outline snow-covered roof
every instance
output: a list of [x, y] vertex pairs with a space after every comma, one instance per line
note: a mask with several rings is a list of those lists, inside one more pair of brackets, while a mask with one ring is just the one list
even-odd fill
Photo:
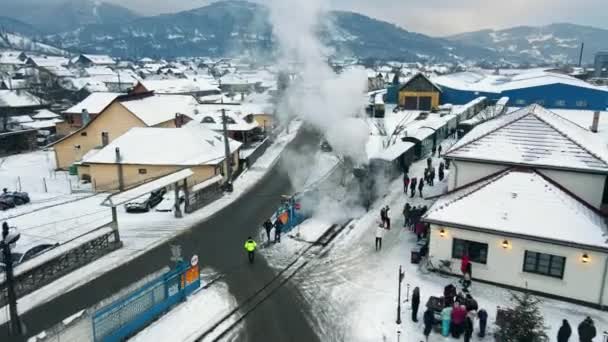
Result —
[[87, 75], [91, 76], [106, 75], [115, 75], [115, 71], [106, 66], [93, 66], [84, 69]]
[[43, 100], [26, 91], [20, 90], [0, 90], [0, 107], [13, 107], [11, 108], [20, 107], [26, 107], [39, 106], [44, 104]]
[[62, 120], [58, 119], [49, 119], [47, 120], [39, 120], [31, 122], [22, 123], [21, 126], [28, 129], [37, 129], [50, 128], [55, 127], [57, 123], [62, 122]]
[[73, 77], [76, 76], [75, 73], [63, 66], [50, 65], [48, 66], [43, 66], [42, 68], [50, 73], [55, 76], [61, 78]]
[[201, 125], [209, 129], [216, 131], [222, 131], [223, 129], [222, 109], [224, 109], [227, 120], [227, 131], [250, 131], [260, 126], [255, 120], [248, 122], [244, 119], [244, 115], [239, 110], [239, 106], [228, 106], [200, 105], [195, 108], [197, 113], [193, 118], [193, 120], [187, 125]]
[[449, 158], [479, 160], [499, 163], [574, 169], [601, 172], [608, 172], [608, 150], [601, 139], [581, 127], [538, 105], [532, 105], [511, 113], [500, 116], [477, 126], [447, 151], [445, 155]]
[[125, 191], [108, 196], [101, 204], [105, 206], [115, 207], [123, 204], [164, 187], [168, 186], [187, 178], [194, 174], [191, 169], [188, 168], [172, 173], [149, 182], [147, 182], [136, 187]]
[[[574, 123], [589, 131], [593, 121], [594, 111], [586, 110], [558, 109], [551, 109], [551, 111], [564, 118]], [[593, 135], [596, 135], [603, 140], [608, 147], [608, 111], [600, 111], [598, 126], [598, 133], [594, 133]]]
[[25, 89], [29, 87], [27, 80], [23, 79], [5, 79], [0, 81], [1, 84], [4, 84], [5, 88], [10, 90]]
[[65, 58], [66, 57], [48, 56], [32, 56], [27, 60], [29, 61], [31, 60], [36, 66], [41, 67], [58, 67], [67, 66], [69, 63], [69, 59]]
[[18, 124], [20, 124], [34, 121], [31, 116], [27, 115], [15, 115], [17, 116], [12, 116], [8, 117], [8, 122]]
[[124, 107], [139, 118], [148, 126], [152, 126], [174, 119], [177, 113], [192, 117], [197, 103], [196, 99], [192, 96], [188, 95], [163, 95], [155, 94], [150, 96], [128, 99], [120, 102]]
[[100, 65], [111, 65], [117, 63], [110, 56], [106, 55], [105, 55], [104, 55], [82, 54], [81, 56], [87, 59], [93, 63], [93, 64]]
[[394, 161], [404, 153], [415, 146], [415, 144], [411, 142], [403, 141], [401, 139], [397, 139], [393, 144], [382, 150], [377, 154], [373, 156], [368, 157], [387, 161]]
[[[222, 135], [205, 128], [200, 126], [196, 127], [168, 128], [145, 128], [135, 127], [113, 141], [90, 158], [84, 159], [82, 163], [115, 163], [115, 148], [120, 148], [121, 162], [125, 164], [150, 165], [177, 165], [181, 166], [204, 165], [216, 165], [224, 161], [224, 143]], [[235, 152], [242, 144], [230, 138], [230, 149]]]
[[60, 118], [60, 115], [57, 114], [47, 109], [41, 109], [36, 111], [36, 114], [32, 116], [33, 119], [38, 120], [53, 119]]
[[210, 83], [204, 78], [198, 78], [194, 79], [175, 79], [153, 80], [144, 80], [139, 82], [149, 91], [153, 91], [158, 94], [179, 94], [200, 92], [207, 91], [219, 91], [218, 87]]
[[508, 234], [544, 239], [561, 243], [598, 247], [608, 250], [608, 236], [605, 231], [607, 227], [601, 214], [560, 188], [555, 182], [533, 171], [521, 171], [511, 169], [456, 190], [443, 196], [436, 201], [425, 216], [426, 221], [442, 225], [485, 230], [499, 235]]
[[102, 92], [96, 92], [90, 94], [87, 98], [63, 112], [67, 114], [81, 114], [84, 108], [87, 110], [89, 114], [98, 114], [102, 111], [113, 101], [122, 94], [118, 93]]
[[475, 91], [491, 93], [500, 93], [503, 91], [554, 84], [564, 84], [596, 90], [606, 90], [574, 77], [568, 75], [556, 73], [540, 69], [530, 69], [511, 75], [495, 75], [474, 71], [469, 71], [434, 77], [433, 81], [441, 86], [461, 90]]

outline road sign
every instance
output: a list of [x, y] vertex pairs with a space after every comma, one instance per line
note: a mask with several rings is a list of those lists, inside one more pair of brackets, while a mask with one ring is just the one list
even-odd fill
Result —
[[195, 266], [197, 265], [199, 260], [198, 261], [198, 257], [195, 253], [195, 255], [193, 255], [190, 262], [191, 262], [191, 266]]

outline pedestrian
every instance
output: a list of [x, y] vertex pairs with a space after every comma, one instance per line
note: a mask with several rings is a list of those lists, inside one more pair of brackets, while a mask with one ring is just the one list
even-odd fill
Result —
[[420, 291], [419, 287], [415, 287], [413, 291], [412, 298], [412, 321], [414, 322], [418, 322], [417, 315], [419, 307], [420, 301]]
[[427, 342], [428, 340], [428, 336], [429, 336], [432, 329], [432, 327], [434, 323], [434, 313], [430, 307], [427, 307], [427, 309], [424, 314], [423, 316], [424, 328], [424, 334], [426, 338]]
[[596, 335], [596, 328], [595, 328], [593, 320], [588, 316], [579, 324], [578, 329], [579, 338], [580, 342], [591, 342]]
[[470, 342], [473, 332], [473, 321], [472, 314], [468, 314], [465, 318], [464, 325], [464, 341], [466, 342]]
[[414, 198], [415, 194], [416, 187], [417, 181], [417, 180], [415, 177], [411, 179], [410, 187], [411, 193], [411, 198]]
[[434, 186], [435, 172], [435, 171], [434, 167], [430, 169], [429, 176], [429, 184], [430, 186]]
[[442, 149], [441, 143], [438, 148], [438, 157], [441, 157]]
[[452, 305], [444, 307], [441, 312], [442, 326], [442, 336], [446, 337], [449, 335], [450, 331], [450, 327], [452, 310]]
[[385, 233], [385, 229], [383, 226], [379, 226], [376, 228], [375, 241], [375, 245], [376, 251], [377, 251], [381, 250], [382, 246], [382, 239]]
[[477, 311], [478, 309], [478, 304], [476, 300], [470, 295], [472, 294], [467, 294], [465, 300], [465, 304], [467, 311]]
[[560, 328], [557, 335], [557, 342], [568, 342], [569, 339], [572, 333], [571, 328], [568, 321], [564, 319]]
[[390, 216], [389, 213], [390, 209], [388, 205], [385, 208], [385, 226], [387, 230], [390, 230], [391, 224]]
[[463, 290], [464, 292], [468, 292], [468, 288], [469, 288], [472, 282], [472, 264], [473, 263], [469, 262], [466, 267], [465, 273], [463, 277]]
[[403, 180], [404, 188], [404, 193], [407, 194], [408, 188], [410, 181], [410, 180], [407, 173], [405, 173], [404, 176]]
[[468, 262], [469, 264], [470, 262], [470, 258], [467, 251], [465, 251], [462, 256], [461, 259], [461, 263], [460, 268], [462, 275], [461, 283], [462, 283], [464, 279], [464, 275], [467, 269]]
[[432, 156], [435, 156], [435, 154], [437, 150], [437, 149], [436, 145], [433, 145], [432, 150]]
[[273, 225], [269, 218], [263, 224], [263, 226], [266, 232], [268, 244], [269, 243], [271, 242], [270, 237], [270, 233], [272, 229]]
[[450, 159], [445, 159], [445, 169], [448, 170], [449, 170], [450, 166]]
[[244, 245], [244, 247], [248, 254], [248, 258], [250, 263], [253, 264], [254, 260], [254, 253], [256, 249], [257, 245], [255, 241], [253, 240], [251, 236], [249, 236]]
[[386, 225], [386, 219], [387, 215], [386, 211], [386, 207], [382, 207], [380, 210], [380, 216], [383, 227], [384, 226]]
[[275, 230], [275, 243], [280, 243], [281, 241], [281, 236], [283, 225], [283, 223], [278, 217], [274, 224]]
[[457, 303], [455, 303], [452, 312], [452, 319], [451, 317], [452, 325], [452, 337], [456, 338], [460, 338], [461, 334], [463, 333], [465, 320], [467, 314], [465, 306]]
[[418, 188], [420, 195], [421, 199], [423, 196], [422, 191], [424, 186], [424, 182], [420, 182], [418, 186]]
[[427, 167], [430, 168], [432, 167], [432, 159], [433, 158], [429, 157], [427, 159]]
[[485, 337], [485, 334], [487, 323], [488, 314], [487, 313], [484, 309], [480, 309], [477, 314], [478, 315], [479, 323], [479, 329], [478, 336], [481, 338]]
[[425, 168], [423, 176], [424, 178], [425, 183], [429, 184], [430, 180], [429, 181], [430, 170], [429, 168]]
[[424, 233], [425, 227], [423, 222], [422, 221], [418, 221], [416, 224], [415, 228], [415, 232], [417, 236], [417, 241], [420, 241], [422, 238]]
[[411, 207], [409, 203], [406, 203], [403, 210], [404, 222], [403, 228], [408, 227], [409, 227], [410, 223], [410, 215]]
[[451, 307], [454, 303], [454, 299], [456, 295], [456, 287], [452, 284], [448, 284], [448, 285], [444, 287], [444, 305], [447, 307]]
[[438, 172], [438, 178], [440, 182], [443, 181], [444, 177], [445, 177], [444, 170], [444, 165], [445, 164], [441, 163]]

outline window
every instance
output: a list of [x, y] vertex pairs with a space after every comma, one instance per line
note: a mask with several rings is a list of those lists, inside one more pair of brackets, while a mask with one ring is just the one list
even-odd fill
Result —
[[555, 103], [556, 106], [560, 107], [564, 107], [566, 105], [566, 101], [564, 100], [557, 100]]
[[576, 106], [579, 107], [587, 107], [587, 102], [584, 100], [579, 100], [577, 101], [576, 102]]
[[453, 239], [452, 254], [452, 258], [460, 259], [465, 253], [469, 255], [470, 260], [477, 263], [486, 264], [487, 262], [488, 244], [473, 241], [457, 239]]
[[517, 101], [516, 99], [516, 104], [519, 105], [525, 105], [526, 103], [527, 102], [523, 99], [518, 99]]
[[144, 175], [142, 174], [147, 174], [147, 169], [143, 168], [139, 168], [141, 169], [138, 169], [138, 173]]
[[544, 100], [540, 99], [536, 100], [535, 103], [539, 105], [544, 106], [545, 102]]
[[83, 136], [87, 136], [87, 132], [81, 132], [81, 134], [79, 135]]
[[558, 256], [536, 252], [526, 251], [524, 259], [523, 270], [525, 272], [534, 273], [548, 276], [562, 279], [564, 272], [566, 258]]

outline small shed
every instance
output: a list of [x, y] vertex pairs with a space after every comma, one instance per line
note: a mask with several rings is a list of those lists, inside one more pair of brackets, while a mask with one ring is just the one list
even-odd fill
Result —
[[442, 90], [425, 76], [420, 72], [405, 83], [399, 87], [398, 102], [401, 107], [410, 110], [427, 110], [429, 111], [439, 106], [440, 97]]

